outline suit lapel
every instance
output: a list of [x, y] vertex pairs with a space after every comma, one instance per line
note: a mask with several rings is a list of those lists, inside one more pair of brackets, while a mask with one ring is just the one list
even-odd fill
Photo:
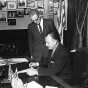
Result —
[[58, 45], [56, 49], [51, 57], [51, 61], [52, 59], [54, 61], [57, 50], [58, 52], [59, 50], [61, 46], [62, 45]]
[[45, 35], [47, 30], [46, 25], [46, 21], [47, 20], [43, 19], [43, 34]]
[[36, 33], [40, 34], [38, 27], [34, 22], [34, 24], [33, 27], [34, 25], [33, 29]]

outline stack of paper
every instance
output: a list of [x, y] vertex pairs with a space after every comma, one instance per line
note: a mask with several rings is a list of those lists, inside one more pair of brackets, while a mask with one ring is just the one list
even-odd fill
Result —
[[45, 88], [57, 88], [59, 87], [51, 86], [47, 86], [49, 85], [45, 86]]
[[8, 61], [15, 63], [18, 63], [27, 62], [29, 61], [25, 58], [10, 58]]
[[42, 88], [44, 87], [35, 81], [31, 81], [31, 82], [24, 85], [25, 87], [26, 88]]

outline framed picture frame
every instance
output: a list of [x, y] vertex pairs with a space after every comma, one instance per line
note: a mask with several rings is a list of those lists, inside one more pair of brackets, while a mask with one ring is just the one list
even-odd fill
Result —
[[41, 16], [45, 15], [44, 14], [44, 0], [37, 0], [37, 8]]
[[8, 19], [8, 25], [16, 25], [16, 19]]
[[15, 10], [13, 11], [8, 11], [7, 13], [7, 17], [10, 18], [16, 18], [16, 11]]
[[40, 8], [44, 8], [44, 0], [38, 0], [37, 3], [37, 7]]
[[7, 9], [10, 10], [16, 10], [17, 6], [16, 2], [14, 1], [8, 1], [7, 4]]
[[59, 7], [59, 2], [61, 1], [57, 0], [49, 0], [49, 6], [48, 17], [54, 19], [54, 18], [57, 14], [57, 11]]
[[22, 8], [18, 9], [16, 11], [16, 17], [24, 17], [25, 13], [24, 15], [24, 9]]
[[31, 8], [31, 9], [35, 8], [35, 0], [27, 0], [27, 8]]
[[26, 8], [27, 2], [26, 4], [26, 0], [18, 0], [17, 5], [18, 8]]
[[24, 11], [24, 15], [29, 15], [29, 13], [31, 9], [29, 8], [25, 8]]
[[59, 7], [59, 2], [61, 1], [55, 1], [54, 4], [54, 15], [57, 15], [57, 11]]
[[6, 11], [7, 7], [7, 3], [6, 0], [0, 0], [0, 10], [5, 11]]
[[5, 11], [0, 11], [0, 23], [6, 23], [7, 21], [7, 12]]

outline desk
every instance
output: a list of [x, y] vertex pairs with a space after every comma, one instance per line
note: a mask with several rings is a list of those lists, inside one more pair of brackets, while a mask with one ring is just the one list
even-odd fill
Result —
[[[23, 85], [27, 86], [25, 87], [27, 88], [64, 88], [62, 86], [58, 84], [58, 86], [51, 84], [47, 83], [44, 85], [43, 85], [40, 83], [36, 81], [32, 81]], [[51, 78], [50, 80], [52, 80]], [[47, 81], [47, 80], [46, 79], [46, 81]], [[48, 87], [46, 87], [46, 86], [47, 86]]]
[[57, 76], [50, 76], [52, 77], [48, 76], [39, 76], [38, 79], [40, 80], [35, 81], [44, 87], [45, 88], [47, 86], [55, 87], [58, 88], [56, 87], [61, 88], [76, 88], [74, 87], [73, 87], [68, 84], [61, 79], [56, 77]]
[[[1, 77], [0, 77], [0, 83], [9, 83], [9, 81], [8, 81], [8, 74], [9, 74], [9, 70], [12, 70], [13, 72], [15, 72], [16, 67], [20, 71], [20, 70], [27, 69], [28, 68], [28, 60], [26, 58], [10, 58], [10, 59], [3, 59], [3, 58], [0, 58], [0, 72], [1, 74], [0, 74]], [[11, 66], [11, 67], [10, 66]], [[9, 67], [10, 67], [10, 68]]]
[[[41, 85], [44, 87], [42, 88], [45, 88], [47, 86], [52, 86], [50, 87], [54, 86], [52, 87], [65, 88], [73, 88], [71, 87], [66, 87], [65, 85], [65, 87], [62, 85], [58, 83], [50, 77], [41, 76], [40, 78], [42, 78], [38, 81], [35, 81], [36, 82]], [[12, 88], [10, 83], [2, 83], [4, 84], [0, 84], [0, 87], [2, 88]], [[34, 81], [34, 80], [33, 80], [30, 82]], [[30, 83], [29, 81], [28, 83]], [[52, 82], [53, 82], [53, 83], [52, 84]], [[26, 84], [27, 84], [27, 83], [26, 82]], [[25, 85], [25, 84], [24, 83], [24, 85]], [[7, 86], [8, 86], [9, 87], [7, 87]]]
[[[62, 81], [60, 79], [58, 80], [58, 78], [53, 76], [52, 77], [49, 77], [49, 76], [38, 76], [38, 80], [35, 80], [36, 81], [41, 85], [45, 87], [46, 85], [49, 85], [49, 86], [58, 86], [58, 88], [73, 88], [69, 86], [69, 85]], [[29, 68], [27, 66], [28, 61], [26, 60], [26, 58], [23, 59], [23, 58], [12, 58], [12, 59], [5, 60], [7, 61], [6, 63], [7, 63], [8, 66], [10, 64], [12, 69], [13, 69], [14, 73], [16, 68], [18, 68], [18, 71], [20, 71]], [[10, 82], [7, 80], [7, 83], [5, 79], [4, 81], [1, 81], [1, 84], [5, 84], [6, 85], [6, 84], [10, 84]], [[26, 80], [26, 82], [29, 82], [29, 80], [28, 79], [27, 80], [25, 76], [22, 76]], [[1, 62], [3, 62], [3, 60]], [[8, 77], [8, 74], [7, 74]], [[4, 87], [1, 87], [4, 88]], [[63, 86], [65, 86], [63, 87]], [[66, 87], [66, 86], [68, 86]], [[25, 65], [24, 64], [25, 64]], [[3, 65], [2, 66], [3, 66]], [[8, 68], [8, 67], [7, 67]], [[22, 68], [21, 67], [22, 67]], [[24, 67], [24, 68], [23, 67]], [[8, 70], [7, 70], [8, 71]], [[8, 73], [8, 72], [7, 72]], [[24, 74], [25, 75], [25, 74]], [[28, 77], [27, 77], [28, 78]], [[29, 78], [30, 78], [30, 77]], [[34, 80], [34, 79], [33, 79]]]
[[25, 58], [12, 58], [8, 59], [0, 58], [0, 66], [7, 65], [20, 63], [27, 62], [29, 61]]
[[38, 83], [39, 83], [45, 87], [47, 85], [51, 86], [55, 86], [59, 88], [63, 88], [64, 87], [51, 77], [47, 76], [39, 76], [39, 80]]

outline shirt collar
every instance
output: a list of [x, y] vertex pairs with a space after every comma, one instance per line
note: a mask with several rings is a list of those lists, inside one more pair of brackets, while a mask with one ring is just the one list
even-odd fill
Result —
[[57, 41], [56, 44], [52, 52], [51, 57], [52, 57], [56, 49], [59, 44]]
[[40, 24], [42, 28], [43, 31], [43, 19], [41, 18]]

